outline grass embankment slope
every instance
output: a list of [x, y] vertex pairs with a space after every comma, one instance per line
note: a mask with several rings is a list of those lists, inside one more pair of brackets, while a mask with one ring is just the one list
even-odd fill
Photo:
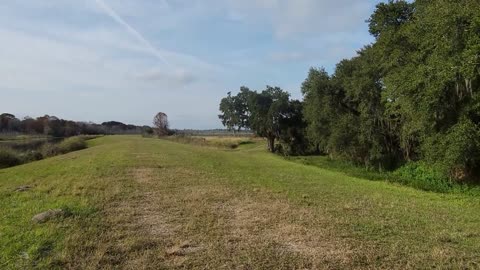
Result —
[[[387, 183], [352, 178], [341, 173], [287, 161], [279, 157], [263, 152], [263, 148], [250, 145], [234, 150], [188, 145], [162, 140], [123, 136], [113, 136], [92, 140], [88, 149], [0, 171], [0, 269], [37, 268], [117, 269], [166, 268], [233, 269], [400, 268], [442, 267], [447, 268], [480, 268], [480, 198], [466, 195], [430, 193]], [[68, 209], [69, 216], [39, 224], [32, 224], [31, 216], [51, 208]], [[32, 189], [16, 193], [15, 187], [31, 184]]]

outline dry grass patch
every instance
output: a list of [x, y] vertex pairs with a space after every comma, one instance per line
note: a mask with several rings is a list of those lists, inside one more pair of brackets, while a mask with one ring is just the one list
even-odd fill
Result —
[[354, 250], [347, 240], [340, 238], [336, 235], [332, 234], [331, 225], [327, 224], [327, 219], [308, 208], [294, 206], [287, 201], [271, 199], [267, 200], [261, 198], [270, 196], [264, 194], [260, 194], [261, 197], [248, 197], [243, 200], [233, 200], [229, 208], [232, 216], [231, 220], [232, 236], [248, 246], [261, 242], [273, 244], [284, 253], [288, 253], [292, 256], [301, 258], [302, 264], [316, 269], [327, 263], [331, 266], [345, 267], [351, 266], [354, 260], [353, 256]]
[[133, 169], [131, 175], [132, 173], [133, 178], [139, 183], [147, 183], [151, 181], [152, 181], [153, 176], [154, 172], [154, 168], [136, 168], [134, 169]]

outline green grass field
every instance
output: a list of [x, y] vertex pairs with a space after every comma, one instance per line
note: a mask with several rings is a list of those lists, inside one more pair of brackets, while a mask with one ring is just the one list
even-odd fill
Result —
[[[241, 145], [235, 150], [176, 143], [171, 141], [131, 136], [108, 136], [89, 141], [88, 149], [0, 171], [0, 269], [249, 269], [400, 268], [480, 268], [480, 196], [432, 193], [380, 181], [372, 181], [350, 177], [343, 173], [306, 165], [266, 153], [260, 143]], [[35, 214], [55, 208], [65, 209], [68, 215], [38, 225], [30, 221]], [[30, 190], [17, 192], [16, 187], [30, 185]]]

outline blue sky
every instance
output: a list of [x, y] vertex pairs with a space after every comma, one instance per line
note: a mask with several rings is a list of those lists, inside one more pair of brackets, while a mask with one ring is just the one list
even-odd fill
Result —
[[54, 115], [67, 119], [98, 122], [114, 120], [135, 124], [150, 124], [155, 113], [161, 111], [167, 113], [172, 127], [205, 129], [222, 127], [217, 117], [219, 100], [229, 91], [236, 92], [242, 84], [259, 91], [267, 85], [279, 86], [288, 91], [296, 98], [301, 98], [300, 85], [306, 77], [309, 68], [322, 66], [331, 71], [339, 60], [355, 55], [355, 51], [372, 41], [365, 22], [379, 1], [373, 0], [136, 0], [3, 0], [0, 6], [0, 111], [13, 113], [20, 117], [27, 116]]

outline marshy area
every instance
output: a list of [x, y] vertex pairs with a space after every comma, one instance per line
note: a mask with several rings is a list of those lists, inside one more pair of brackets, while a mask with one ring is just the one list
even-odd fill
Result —
[[13, 135], [12, 135], [0, 135], [0, 169], [23, 164], [66, 153], [83, 149], [87, 147], [86, 141], [94, 138], [98, 136], [75, 136], [66, 138], [46, 136]]

